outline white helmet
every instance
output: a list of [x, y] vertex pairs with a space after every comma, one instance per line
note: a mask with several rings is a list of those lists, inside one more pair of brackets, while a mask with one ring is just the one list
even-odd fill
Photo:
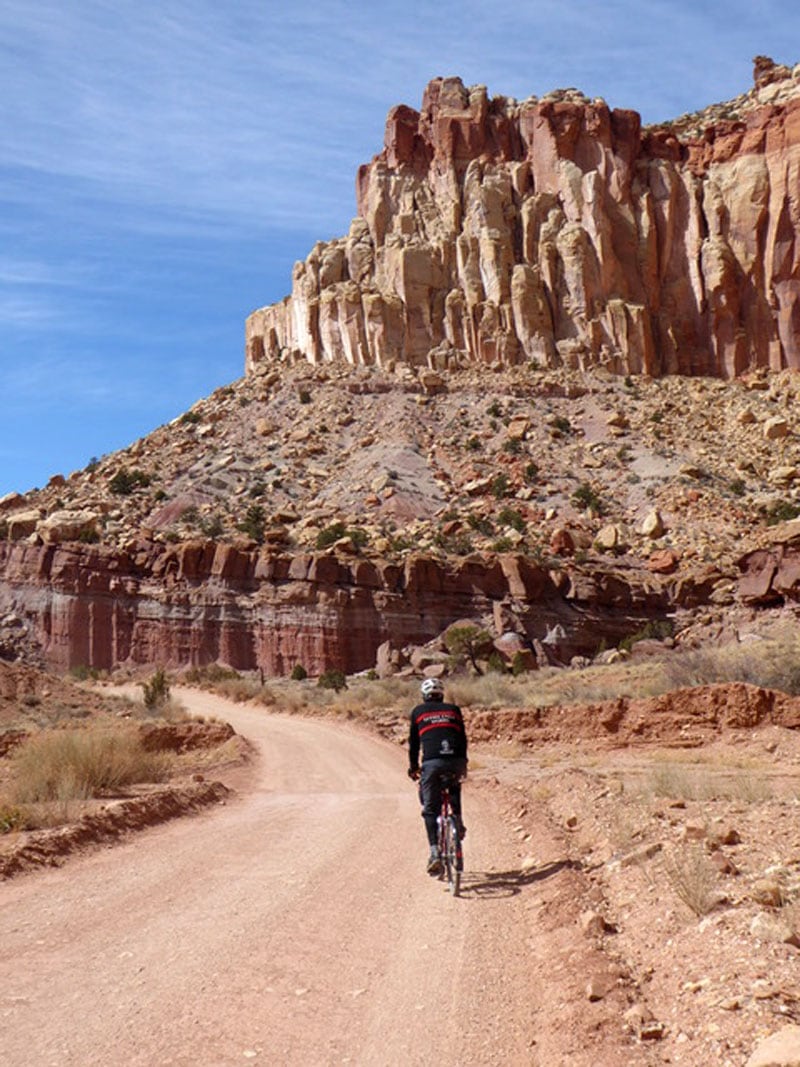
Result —
[[440, 680], [435, 678], [426, 678], [421, 685], [421, 693], [424, 700], [435, 700], [439, 701], [443, 700], [444, 694], [443, 686]]

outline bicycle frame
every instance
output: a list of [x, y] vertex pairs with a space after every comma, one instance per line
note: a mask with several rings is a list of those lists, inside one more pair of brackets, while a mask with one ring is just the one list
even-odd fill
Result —
[[450, 798], [451, 778], [444, 776], [441, 780], [441, 802], [440, 813], [437, 819], [437, 839], [439, 855], [442, 862], [442, 880], [446, 877], [450, 891], [455, 896], [459, 896], [461, 876], [463, 868], [463, 851], [456, 818], [452, 811]]

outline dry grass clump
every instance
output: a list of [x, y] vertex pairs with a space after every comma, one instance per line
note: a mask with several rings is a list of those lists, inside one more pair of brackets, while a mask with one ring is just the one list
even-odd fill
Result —
[[731, 800], [754, 804], [769, 800], [774, 794], [772, 783], [757, 767], [743, 768], [721, 764], [688, 765], [671, 759], [662, 759], [657, 762], [646, 777], [645, 791], [655, 797], [678, 800]]
[[720, 897], [717, 887], [717, 873], [701, 845], [679, 848], [663, 853], [657, 866], [659, 873], [680, 900], [698, 917], [706, 915], [719, 903]]
[[733, 642], [716, 647], [679, 653], [665, 660], [662, 667], [668, 688], [686, 687], [726, 682], [743, 682], [796, 695], [800, 694], [800, 639], [792, 635], [782, 638], [749, 640], [743, 643]]
[[12, 756], [13, 778], [11, 791], [14, 801], [21, 804], [40, 802], [87, 799], [108, 791], [118, 790], [135, 783], [161, 781], [170, 774], [171, 758], [163, 753], [145, 751], [141, 745], [137, 730], [120, 725], [115, 727], [98, 726], [71, 730], [65, 729], [35, 736], [21, 745]]

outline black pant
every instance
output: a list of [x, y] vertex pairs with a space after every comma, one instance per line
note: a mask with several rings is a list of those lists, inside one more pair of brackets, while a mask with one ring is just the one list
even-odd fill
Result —
[[[446, 774], [460, 776], [466, 773], [467, 761], [463, 758], [452, 757], [424, 760], [421, 767], [419, 794], [429, 845], [437, 845], [437, 819], [441, 809], [441, 775]], [[449, 788], [450, 794], [451, 808], [459, 821], [461, 817], [461, 786], [459, 780], [451, 783]]]

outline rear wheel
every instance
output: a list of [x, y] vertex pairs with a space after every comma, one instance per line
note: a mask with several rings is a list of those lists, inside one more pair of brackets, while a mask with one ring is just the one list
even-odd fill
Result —
[[461, 857], [461, 850], [455, 817], [450, 816], [446, 822], [445, 832], [444, 866], [449, 889], [452, 895], [458, 896], [460, 891], [461, 873], [462, 862]]

